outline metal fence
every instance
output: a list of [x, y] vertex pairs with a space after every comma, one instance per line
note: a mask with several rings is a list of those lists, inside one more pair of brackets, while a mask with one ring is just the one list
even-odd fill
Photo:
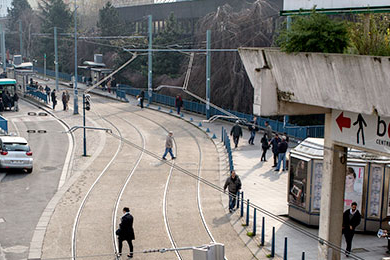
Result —
[[48, 101], [47, 94], [45, 93], [43, 93], [35, 88], [28, 86], [26, 86], [26, 95], [29, 95], [46, 103], [47, 105]]

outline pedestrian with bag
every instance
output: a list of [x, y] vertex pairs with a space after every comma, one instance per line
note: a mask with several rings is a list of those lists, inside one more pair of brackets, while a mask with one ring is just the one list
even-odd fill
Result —
[[170, 153], [172, 160], [176, 158], [173, 153], [172, 151], [173, 145], [173, 133], [171, 130], [168, 134], [168, 135], [166, 139], [165, 146], [165, 150], [164, 154], [162, 158], [164, 160], [166, 160], [166, 156], [169, 152]]
[[232, 170], [230, 175], [226, 180], [224, 186], [224, 192], [226, 192], [226, 188], [228, 188], [229, 196], [229, 211], [231, 214], [234, 210], [236, 206], [236, 198], [238, 197], [239, 191], [241, 188], [241, 183], [240, 179], [236, 174], [234, 170]]
[[230, 135], [233, 136], [233, 139], [235, 146], [236, 149], [238, 147], [239, 139], [243, 135], [242, 133], [242, 129], [240, 125], [239, 124], [239, 120], [237, 120], [231, 130]]
[[269, 148], [269, 142], [267, 137], [267, 133], [264, 133], [264, 134], [261, 140], [262, 148], [263, 152], [261, 157], [261, 161], [267, 161], [266, 156], [267, 151]]
[[180, 115], [181, 108], [183, 104], [183, 101], [180, 95], [177, 95], [175, 101], [175, 106], [177, 109], [177, 114]]
[[269, 144], [272, 146], [273, 157], [274, 159], [274, 163], [272, 167], [276, 167], [277, 166], [278, 158], [278, 145], [281, 140], [280, 139], [278, 134], [276, 132], [275, 135], [272, 139]]
[[282, 136], [281, 142], [278, 145], [278, 163], [276, 167], [275, 171], [279, 172], [281, 164], [283, 163], [283, 171], [285, 171], [287, 170], [286, 163], [286, 154], [288, 147], [288, 145], [286, 141], [286, 136]]
[[250, 136], [250, 140], [249, 138], [248, 142], [250, 145], [254, 145], [254, 141], [256, 133], [259, 129], [257, 125], [257, 119], [256, 115], [250, 123], [249, 128], [249, 130], [251, 135]]
[[127, 241], [127, 242], [129, 246], [130, 254], [126, 256], [132, 259], [133, 255], [133, 246], [132, 242], [135, 238], [135, 236], [133, 226], [134, 217], [130, 214], [130, 211], [128, 207], [124, 207], [123, 210], [123, 214], [124, 214], [121, 219], [121, 222], [117, 231], [116, 230], [116, 234], [118, 237], [118, 256], [122, 256], [122, 251], [123, 241]]
[[347, 210], [343, 213], [343, 217], [342, 232], [344, 235], [346, 242], [347, 245], [346, 250], [347, 251], [346, 255], [348, 258], [351, 251], [353, 236], [354, 236], [356, 227], [360, 224], [361, 220], [361, 215], [358, 209], [357, 208], [357, 204], [358, 203], [354, 202], [351, 204], [351, 208]]

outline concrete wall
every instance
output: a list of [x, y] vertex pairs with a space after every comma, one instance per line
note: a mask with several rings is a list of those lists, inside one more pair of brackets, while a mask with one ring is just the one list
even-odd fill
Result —
[[329, 112], [328, 108], [368, 114], [378, 113], [379, 115], [389, 117], [390, 113], [390, 57], [380, 57], [336, 54], [309, 53], [287, 54], [274, 49], [250, 48], [241, 48], [239, 52], [254, 89], [255, 96], [254, 103], [254, 113], [264, 115], [273, 115], [288, 114], [293, 115], [323, 113]]

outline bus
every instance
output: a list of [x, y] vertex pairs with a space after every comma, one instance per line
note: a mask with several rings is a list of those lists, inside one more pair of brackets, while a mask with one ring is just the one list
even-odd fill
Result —
[[4, 111], [9, 110], [11, 111], [14, 106], [14, 98], [13, 98], [16, 92], [16, 87], [17, 83], [15, 79], [4, 78], [0, 78], [0, 111]]

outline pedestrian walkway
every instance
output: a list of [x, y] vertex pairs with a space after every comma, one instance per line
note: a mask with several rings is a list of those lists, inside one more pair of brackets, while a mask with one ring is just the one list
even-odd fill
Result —
[[[288, 223], [294, 224], [298, 228], [315, 235], [318, 235], [318, 229], [305, 226], [293, 220], [288, 218], [287, 190], [288, 180], [288, 172], [275, 172], [272, 167], [273, 161], [271, 157], [273, 152], [268, 151], [266, 162], [260, 162], [261, 150], [260, 141], [262, 133], [257, 134], [255, 140], [255, 145], [249, 145], [248, 140], [251, 133], [243, 126], [244, 134], [237, 148], [233, 150], [233, 159], [236, 171], [242, 180], [245, 199], [250, 199], [251, 202], [275, 215], [280, 216]], [[284, 241], [286, 236], [288, 239], [288, 257], [291, 259], [300, 259], [304, 251], [307, 259], [317, 259], [317, 241], [314, 240], [281, 222], [265, 215], [265, 248], [259, 248], [252, 243], [258, 243], [259, 239], [258, 235], [253, 240], [247, 236], [245, 228], [241, 225], [245, 220], [245, 216], [240, 221], [239, 216], [240, 212], [236, 211], [230, 219], [231, 223], [244, 241], [256, 256], [264, 255], [263, 250], [269, 251], [271, 238], [272, 227], [275, 227], [276, 243], [276, 254], [283, 257]], [[205, 131], [209, 129], [209, 137], [216, 136], [215, 142], [221, 152], [221, 158], [227, 160], [223, 153], [223, 147], [220, 143], [221, 139], [221, 128], [225, 127], [229, 133], [232, 126], [233, 125], [225, 121], [218, 120], [211, 123], [205, 122], [203, 115], [191, 114], [185, 112], [180, 116], [170, 111], [174, 108], [163, 107], [153, 103], [149, 108], [176, 116], [193, 123]], [[380, 259], [385, 256], [387, 241], [383, 239], [378, 239], [375, 235], [361, 234], [356, 234], [353, 243], [354, 253], [360, 257], [366, 259]], [[96, 94], [115, 99], [116, 95], [105, 92], [99, 89], [96, 89], [90, 92]], [[261, 234], [261, 220], [264, 215], [257, 213], [257, 234]], [[221, 172], [221, 184], [228, 175], [228, 168]], [[132, 96], [127, 96], [130, 103], [136, 106], [137, 102]], [[247, 231], [252, 231], [253, 213], [251, 211], [250, 224]], [[80, 92], [87, 87], [82, 84], [78, 84]], [[227, 198], [223, 196], [224, 203], [227, 213]], [[342, 247], [345, 248], [344, 238]]]

